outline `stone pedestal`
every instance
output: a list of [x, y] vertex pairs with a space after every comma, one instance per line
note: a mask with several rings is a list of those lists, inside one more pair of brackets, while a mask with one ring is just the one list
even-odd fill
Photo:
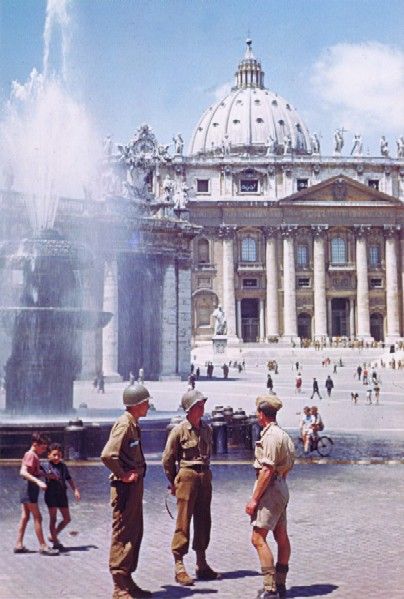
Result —
[[217, 335], [213, 337], [212, 338], [213, 352], [214, 354], [218, 354], [225, 355], [226, 353], [227, 347], [227, 343], [228, 339], [226, 335]]

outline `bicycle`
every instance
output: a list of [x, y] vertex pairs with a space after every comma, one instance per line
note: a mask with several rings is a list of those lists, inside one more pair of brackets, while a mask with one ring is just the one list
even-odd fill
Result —
[[[330, 455], [332, 451], [334, 443], [331, 437], [324, 435], [320, 436], [310, 437], [309, 453], [317, 451], [321, 457], [326, 457]], [[302, 437], [299, 437], [298, 441], [296, 445], [296, 453], [298, 457], [307, 456], [307, 453], [304, 452], [304, 446]]]

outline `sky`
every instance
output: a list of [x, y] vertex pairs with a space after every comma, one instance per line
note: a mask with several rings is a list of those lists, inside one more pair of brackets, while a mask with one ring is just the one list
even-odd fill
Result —
[[[355, 132], [363, 135], [365, 154], [378, 155], [380, 135], [386, 135], [394, 156], [396, 139], [404, 130], [404, 0], [49, 0], [54, 9], [64, 6], [68, 33], [63, 70], [69, 91], [91, 114], [101, 138], [110, 135], [115, 142], [127, 143], [141, 124], [146, 122], [151, 126], [161, 143], [170, 143], [174, 134], [181, 132], [187, 144], [202, 113], [223, 96], [233, 83], [235, 70], [244, 53], [246, 37], [252, 37], [254, 55], [260, 59], [265, 73], [265, 86], [295, 106], [311, 132], [320, 133], [323, 153], [331, 153], [333, 133], [337, 127], [345, 127], [347, 149]], [[46, 0], [0, 0], [0, 108], [6, 103], [13, 81], [26, 82], [34, 66], [41, 73], [44, 68], [44, 30], [47, 4]], [[56, 71], [62, 71], [61, 48], [54, 42], [50, 46], [48, 61]]]

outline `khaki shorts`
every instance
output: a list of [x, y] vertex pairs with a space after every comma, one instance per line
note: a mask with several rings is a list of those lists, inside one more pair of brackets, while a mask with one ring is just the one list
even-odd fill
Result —
[[288, 487], [284, 478], [276, 478], [270, 482], [259, 503], [256, 512], [252, 518], [251, 523], [255, 527], [267, 529], [273, 531], [280, 522], [286, 527], [287, 522], [286, 513], [286, 508], [288, 503], [289, 497]]

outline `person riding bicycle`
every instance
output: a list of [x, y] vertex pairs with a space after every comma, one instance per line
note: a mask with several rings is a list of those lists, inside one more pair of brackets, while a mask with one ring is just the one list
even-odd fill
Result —
[[324, 424], [322, 420], [321, 416], [318, 410], [317, 406], [312, 406], [310, 410], [311, 414], [311, 420], [312, 424], [311, 426], [312, 430], [311, 435], [312, 438], [318, 438], [318, 431], [322, 431], [324, 428]]
[[304, 406], [303, 410], [304, 414], [300, 424], [300, 435], [303, 441], [304, 451], [306, 453], [308, 453], [310, 449], [310, 444], [312, 433], [313, 433], [311, 411], [309, 406]]

